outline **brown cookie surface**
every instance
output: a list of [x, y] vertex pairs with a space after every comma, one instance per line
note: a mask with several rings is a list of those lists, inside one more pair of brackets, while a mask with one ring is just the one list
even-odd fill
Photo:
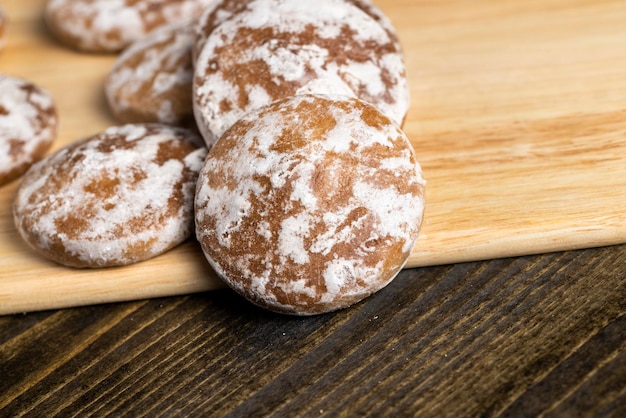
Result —
[[217, 26], [208, 37], [195, 64], [194, 91], [194, 111], [197, 123], [207, 143], [211, 145], [226, 129], [247, 112], [281, 98], [303, 93], [340, 94], [353, 95], [373, 104], [398, 124], [402, 123], [409, 106], [409, 95], [403, 56], [396, 39], [392, 39], [380, 23], [350, 2], [343, 0], [323, 0], [312, 2], [269, 0], [251, 0], [245, 7]]
[[116, 119], [124, 123], [155, 122], [174, 124], [184, 124], [193, 120], [193, 115], [191, 94], [193, 73], [191, 57], [191, 48], [194, 37], [192, 25], [169, 25], [157, 29], [132, 44], [118, 57], [105, 82], [105, 93], [110, 107]]
[[57, 134], [58, 117], [54, 102], [49, 93], [31, 82], [23, 79], [4, 75], [0, 75], [0, 186], [6, 184], [20, 176], [35, 162], [43, 157], [55, 139]]
[[205, 6], [215, 0], [54, 0], [47, 0], [44, 17], [50, 30], [55, 37], [63, 43], [73, 48], [87, 52], [114, 52], [119, 51], [158, 27], [175, 23], [192, 22], [201, 14]]
[[188, 238], [193, 229], [193, 199], [196, 179], [206, 154], [201, 138], [191, 131], [166, 125], [150, 124], [131, 124], [110, 128], [93, 136], [69, 145], [36, 164], [24, 175], [13, 205], [14, 221], [21, 236], [35, 251], [47, 258], [64, 265], [75, 267], [104, 267], [126, 265], [159, 255]]
[[424, 181], [411, 144], [397, 125], [371, 105], [358, 99], [336, 96], [303, 95], [280, 100], [249, 114], [235, 123], [213, 147], [200, 174], [196, 192], [196, 235], [209, 262], [228, 285], [254, 303], [274, 311], [302, 315], [322, 313], [350, 306], [382, 288], [392, 280], [408, 259], [418, 235], [424, 208]]

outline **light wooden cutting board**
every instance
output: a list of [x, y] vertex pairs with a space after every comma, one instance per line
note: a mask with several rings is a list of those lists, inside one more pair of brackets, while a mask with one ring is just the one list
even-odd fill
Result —
[[[422, 233], [407, 265], [413, 267], [613, 244], [626, 242], [626, 13], [626, 2], [619, 0], [381, 0], [377, 2], [395, 24], [404, 45], [413, 101], [404, 129], [415, 146], [427, 181], [427, 206]], [[60, 267], [35, 256], [19, 238], [13, 226], [10, 206], [17, 187], [16, 182], [0, 189], [0, 314], [188, 293], [214, 289], [222, 286], [203, 258], [196, 243], [191, 241], [160, 257], [130, 267], [88, 271]], [[54, 149], [115, 124], [103, 99], [102, 84], [115, 56], [78, 54], [54, 42], [40, 19], [43, 0], [11, 0], [1, 2], [11, 20], [6, 48], [0, 55], [0, 72], [29, 79], [48, 89], [57, 101], [62, 126]]]

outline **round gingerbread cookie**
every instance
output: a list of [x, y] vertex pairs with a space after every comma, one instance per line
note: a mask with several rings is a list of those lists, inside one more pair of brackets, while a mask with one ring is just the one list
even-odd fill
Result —
[[182, 128], [157, 124], [130, 124], [110, 128], [93, 136], [69, 145], [32, 166], [24, 176], [14, 201], [13, 210], [15, 225], [23, 239], [38, 253], [49, 259], [66, 266], [91, 268], [127, 265], [159, 255], [187, 239], [193, 230], [193, 199], [196, 179], [207, 152], [199, 135]]
[[0, 186], [8, 183], [20, 176], [35, 162], [43, 157], [52, 144], [57, 134], [58, 118], [55, 104], [50, 94], [45, 90], [29, 81], [23, 79], [5, 75], [0, 75]]
[[[204, 12], [195, 25], [195, 39], [192, 51], [192, 55], [194, 60], [198, 58], [206, 39], [219, 24], [244, 9], [251, 0], [220, 0], [212, 3], [206, 7]], [[395, 29], [392, 23], [386, 15], [370, 0], [346, 0], [355, 5], [379, 22], [388, 33], [389, 37], [397, 42], [399, 47], [399, 40]]]
[[208, 37], [196, 62], [195, 70], [193, 103], [196, 120], [207, 144], [211, 145], [230, 126], [247, 112], [278, 99], [302, 93], [341, 94], [352, 95], [372, 103], [393, 120], [401, 124], [409, 107], [409, 94], [403, 56], [396, 40], [391, 38], [379, 22], [346, 0], [292, 1], [270, 0], [251, 0], [245, 7], [217, 26]]
[[276, 101], [246, 115], [232, 126], [211, 149], [199, 177], [195, 197], [196, 234], [207, 260], [228, 285], [255, 304], [278, 312], [301, 315], [311, 315], [348, 307], [386, 286], [406, 263], [418, 236], [424, 209], [424, 181], [412, 146], [400, 128], [373, 106], [359, 99], [340, 96], [300, 95]]
[[158, 27], [170, 24], [187, 22], [191, 24], [213, 0], [47, 0], [44, 16], [50, 30], [55, 37], [63, 43], [75, 49], [87, 52], [117, 52]]
[[194, 37], [192, 27], [188, 25], [169, 25], [155, 30], [125, 49], [116, 61], [105, 82], [105, 92], [109, 105], [116, 119], [123, 123], [154, 122], [181, 125], [190, 124], [193, 120], [192, 100], [191, 96], [193, 72], [191, 57], [191, 48]]

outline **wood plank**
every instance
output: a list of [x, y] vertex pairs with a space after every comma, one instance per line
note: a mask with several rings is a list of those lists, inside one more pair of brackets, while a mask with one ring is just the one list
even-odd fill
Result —
[[[378, 3], [396, 25], [405, 50], [413, 103], [404, 127], [415, 147], [427, 181], [427, 207], [422, 233], [406, 267], [413, 267], [621, 243], [626, 241], [626, 174], [623, 163], [626, 152], [626, 54], [622, 51], [626, 36], [626, 8], [621, 1], [555, 0], [540, 1], [454, 0], [439, 2], [408, 0], [382, 0]], [[187, 293], [222, 287], [192, 241], [154, 260], [119, 269], [79, 271], [56, 266], [32, 254], [18, 238], [12, 223], [10, 207], [17, 186], [16, 182], [0, 189], [0, 313], [4, 313]], [[42, 0], [15, 0], [3, 5], [11, 19], [6, 48], [0, 55], [0, 71], [30, 79], [51, 91], [58, 104], [62, 126], [54, 149], [114, 124], [103, 97], [102, 84], [114, 56], [79, 54], [56, 43], [47, 32], [41, 18]]]
[[341, 312], [305, 318], [290, 318], [259, 309], [227, 290], [195, 295], [0, 317], [0, 408], [6, 416], [150, 416], [159, 415], [206, 416], [422, 416], [426, 417], [531, 416], [622, 416], [626, 400], [626, 284], [623, 279], [626, 245], [605, 248], [405, 270], [390, 286], [364, 302]]

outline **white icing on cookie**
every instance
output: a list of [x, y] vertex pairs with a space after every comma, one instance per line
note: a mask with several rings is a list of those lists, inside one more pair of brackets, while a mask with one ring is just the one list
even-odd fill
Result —
[[[253, 0], [218, 0], [209, 4], [205, 9], [195, 26], [195, 41], [192, 50], [192, 54], [194, 62], [198, 57], [207, 38], [217, 26], [237, 13], [245, 9], [247, 4]], [[398, 37], [394, 26], [387, 16], [370, 0], [346, 0], [356, 6], [377, 21], [387, 32], [390, 38], [394, 40], [400, 49]]]
[[62, 264], [77, 267], [104, 267], [130, 264], [158, 255], [185, 240], [193, 229], [193, 198], [197, 176], [207, 152], [198, 136], [190, 131], [165, 125], [147, 124], [112, 127], [94, 136], [67, 146], [31, 167], [20, 186], [14, 204], [14, 216], [17, 229], [28, 244], [44, 256]]
[[411, 144], [398, 126], [372, 106], [360, 100], [339, 96], [306, 95], [280, 100], [250, 113], [234, 124], [212, 149], [201, 172], [196, 192], [196, 234], [209, 262], [230, 286], [255, 303], [276, 311], [298, 314], [313, 314], [345, 307], [362, 299], [389, 283], [405, 263], [415, 243], [422, 220], [424, 181]]
[[157, 29], [131, 45], [120, 55], [109, 74], [105, 83], [105, 91], [108, 102], [116, 118], [122, 122], [158, 122], [172, 124], [180, 124], [193, 118], [191, 99], [193, 68], [191, 60], [191, 48], [193, 40], [193, 27], [186, 25], [170, 25]]
[[112, 52], [119, 51], [156, 28], [165, 25], [175, 23], [192, 22], [201, 14], [204, 8], [215, 0], [146, 0], [142, 1], [132, 0], [49, 0], [46, 4], [45, 15], [48, 25], [55, 36], [65, 43], [80, 50], [94, 52]]
[[28, 81], [10, 76], [0, 75], [0, 185], [5, 184], [21, 175], [36, 161], [42, 158], [56, 137], [58, 123], [55, 105], [50, 94], [39, 87]]
[[197, 60], [194, 81], [194, 115], [207, 144], [212, 144], [230, 126], [247, 112], [277, 99], [303, 93], [349, 94], [371, 102], [398, 124], [402, 123], [408, 109], [409, 95], [402, 53], [396, 39], [392, 39], [379, 22], [346, 0], [322, 0], [311, 2], [276, 0], [251, 0], [245, 7], [217, 26], [208, 37]]

